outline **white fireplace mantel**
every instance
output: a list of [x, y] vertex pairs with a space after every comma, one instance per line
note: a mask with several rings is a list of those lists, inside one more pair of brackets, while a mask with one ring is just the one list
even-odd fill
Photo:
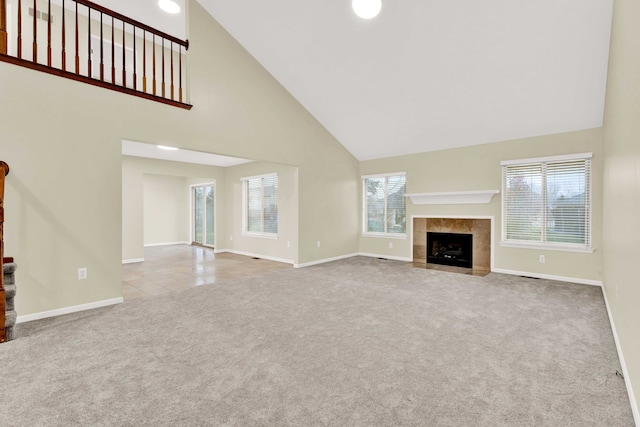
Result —
[[490, 203], [493, 196], [499, 193], [499, 190], [481, 190], [479, 191], [445, 192], [431, 193], [419, 193], [405, 194], [405, 197], [410, 198], [413, 204], [485, 204]]

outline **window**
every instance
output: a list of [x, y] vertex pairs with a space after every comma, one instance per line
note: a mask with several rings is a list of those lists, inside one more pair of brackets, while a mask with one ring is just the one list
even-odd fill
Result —
[[551, 157], [540, 159], [531, 159], [502, 162], [503, 180], [502, 203], [503, 210], [502, 221], [503, 243], [512, 244], [544, 246], [552, 249], [581, 250], [591, 250], [591, 152], [576, 155]]
[[278, 174], [269, 174], [265, 175], [242, 178], [243, 186], [243, 232], [247, 234], [273, 238], [277, 238], [278, 222], [277, 195], [278, 183]]
[[405, 173], [396, 173], [383, 175], [367, 176], [363, 177], [363, 220], [364, 224], [363, 231], [365, 234], [376, 235], [395, 235], [400, 237], [404, 237], [406, 230], [406, 200], [405, 196], [406, 182], [406, 177]]

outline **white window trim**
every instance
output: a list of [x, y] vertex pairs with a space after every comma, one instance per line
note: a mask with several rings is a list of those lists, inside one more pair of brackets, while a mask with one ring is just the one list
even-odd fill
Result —
[[391, 233], [369, 232], [364, 232], [363, 230], [362, 235], [363, 237], [380, 238], [390, 239], [405, 240], [407, 239], [407, 233]]
[[[362, 187], [362, 237], [381, 238], [389, 239], [406, 240], [407, 238], [406, 227], [408, 226], [405, 225], [405, 233], [371, 232], [366, 230], [367, 219], [366, 216], [367, 211], [366, 208], [366, 196], [364, 184], [365, 180], [371, 178], [380, 178], [400, 175], [405, 176], [405, 186], [406, 184], [406, 172], [396, 172], [394, 173], [372, 174], [366, 175], [362, 175], [360, 180]], [[406, 225], [406, 203], [405, 205], [405, 223]]]
[[579, 154], [563, 155], [542, 157], [502, 161], [500, 166], [506, 166], [536, 163], [550, 162], [565, 161], [578, 160], [589, 159], [593, 158], [592, 153], [577, 153]]
[[[265, 178], [270, 177], [274, 177], [279, 178], [277, 173], [269, 173], [265, 174], [243, 177], [241, 177], [242, 189], [242, 229], [241, 236], [255, 238], [260, 238], [265, 239], [276, 240], [279, 238], [278, 233], [258, 232], [253, 232], [247, 231], [248, 220], [247, 215], [247, 193], [246, 182], [252, 179]], [[279, 179], [278, 181], [278, 188], [279, 186]]]
[[[592, 213], [593, 209], [593, 167], [591, 163], [589, 177], [589, 218], [588, 225], [589, 245], [542, 242], [521, 240], [506, 240], [506, 233], [505, 220], [506, 216], [504, 199], [506, 194], [504, 175], [504, 168], [501, 172], [502, 187], [501, 228], [501, 237], [500, 246], [505, 247], [536, 249], [567, 252], [584, 253], [592, 253], [596, 250], [593, 247], [592, 223], [593, 219]], [[502, 161], [501, 167], [507, 166], [537, 163], [545, 163], [562, 161], [583, 160], [591, 160], [593, 156], [591, 152], [587, 153], [583, 153], [532, 158]]]

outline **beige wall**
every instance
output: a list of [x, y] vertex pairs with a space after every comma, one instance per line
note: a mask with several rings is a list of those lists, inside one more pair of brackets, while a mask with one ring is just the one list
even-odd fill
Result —
[[[222, 250], [228, 249], [232, 251], [270, 258], [292, 263], [297, 263], [298, 235], [298, 171], [295, 167], [279, 164], [263, 162], [255, 162], [227, 168], [226, 183], [226, 192], [227, 196], [225, 206], [227, 221], [227, 231], [225, 235], [219, 235], [219, 240], [224, 241], [224, 246], [217, 249]], [[243, 235], [243, 218], [242, 185], [241, 178], [277, 172], [278, 176], [278, 239], [272, 239]]]
[[[640, 136], [640, 27], [637, 20], [640, 15], [640, 5], [637, 1], [625, 0], [615, 0], [604, 127], [604, 249], [605, 289], [630, 379], [635, 394], [636, 410], [640, 403], [640, 286], [637, 267], [640, 263], [639, 240], [640, 236]], [[636, 412], [636, 422], [640, 423], [640, 418]]]
[[185, 242], [189, 241], [189, 195], [186, 177], [149, 174], [145, 174], [143, 178], [143, 213], [144, 245], [150, 245], [168, 243]]
[[[357, 251], [357, 161], [326, 130], [202, 9], [195, 0], [189, 0], [189, 70], [192, 111], [187, 111], [0, 62], [0, 100], [1, 156], [12, 168], [6, 184], [5, 246], [7, 255], [15, 257], [18, 265], [16, 278], [20, 288], [16, 300], [18, 315], [25, 315], [121, 297], [121, 259], [143, 257], [138, 253], [123, 253], [122, 212], [123, 205], [121, 139], [170, 145], [209, 152], [297, 166], [300, 192], [298, 218], [298, 262], [307, 262]], [[78, 267], [88, 267], [89, 279], [77, 281]], [[314, 246], [319, 235], [328, 243], [319, 250]]]
[[[127, 156], [121, 156], [122, 162], [122, 260], [139, 260], [144, 258], [144, 244], [180, 241], [189, 241], [189, 185], [205, 182], [216, 182], [216, 200], [223, 200], [225, 196], [225, 168]], [[180, 206], [172, 206], [169, 212], [155, 212], [159, 210], [166, 210], [162, 200], [155, 200], [161, 197], [159, 185], [167, 181], [172, 184], [166, 190], [172, 189], [169, 196], [175, 201], [181, 200]], [[225, 224], [224, 212], [216, 210], [216, 231], [224, 230]], [[165, 221], [168, 216], [172, 216], [176, 222], [167, 230], [162, 230], [153, 223]], [[155, 197], [150, 197], [144, 192], [150, 181]], [[180, 181], [181, 191], [179, 195], [176, 181]], [[152, 205], [144, 205], [147, 198]], [[169, 237], [168, 232], [173, 238]]]
[[[583, 279], [587, 281], [601, 281], [603, 277], [601, 232], [602, 228], [602, 187], [601, 183], [603, 154], [602, 141], [602, 128], [552, 135], [404, 156], [361, 162], [360, 175], [397, 172], [407, 172], [407, 193], [450, 192], [480, 190], [501, 190], [501, 161], [515, 159], [588, 152], [593, 152], [593, 216], [592, 227], [594, 252], [590, 254], [506, 247], [500, 246], [501, 230], [501, 195], [495, 195], [490, 204], [470, 205], [415, 205], [407, 200], [407, 217], [418, 216], [468, 216], [482, 217], [491, 216], [495, 218], [494, 247], [494, 267], [498, 269], [569, 278]], [[367, 237], [360, 235], [360, 252], [410, 259], [411, 255], [411, 241], [412, 229], [407, 229], [407, 240]], [[540, 265], [538, 255], [545, 255], [546, 263]], [[393, 243], [394, 248], [389, 250], [389, 243]]]

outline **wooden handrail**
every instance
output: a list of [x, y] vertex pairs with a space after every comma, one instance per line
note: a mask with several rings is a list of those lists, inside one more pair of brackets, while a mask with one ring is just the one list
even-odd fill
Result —
[[4, 284], [4, 243], [3, 234], [4, 212], [4, 190], [5, 176], [8, 175], [10, 169], [7, 163], [0, 161], [0, 255], [2, 270], [2, 274], [0, 274], [0, 343], [5, 342], [6, 340], [6, 304]]

